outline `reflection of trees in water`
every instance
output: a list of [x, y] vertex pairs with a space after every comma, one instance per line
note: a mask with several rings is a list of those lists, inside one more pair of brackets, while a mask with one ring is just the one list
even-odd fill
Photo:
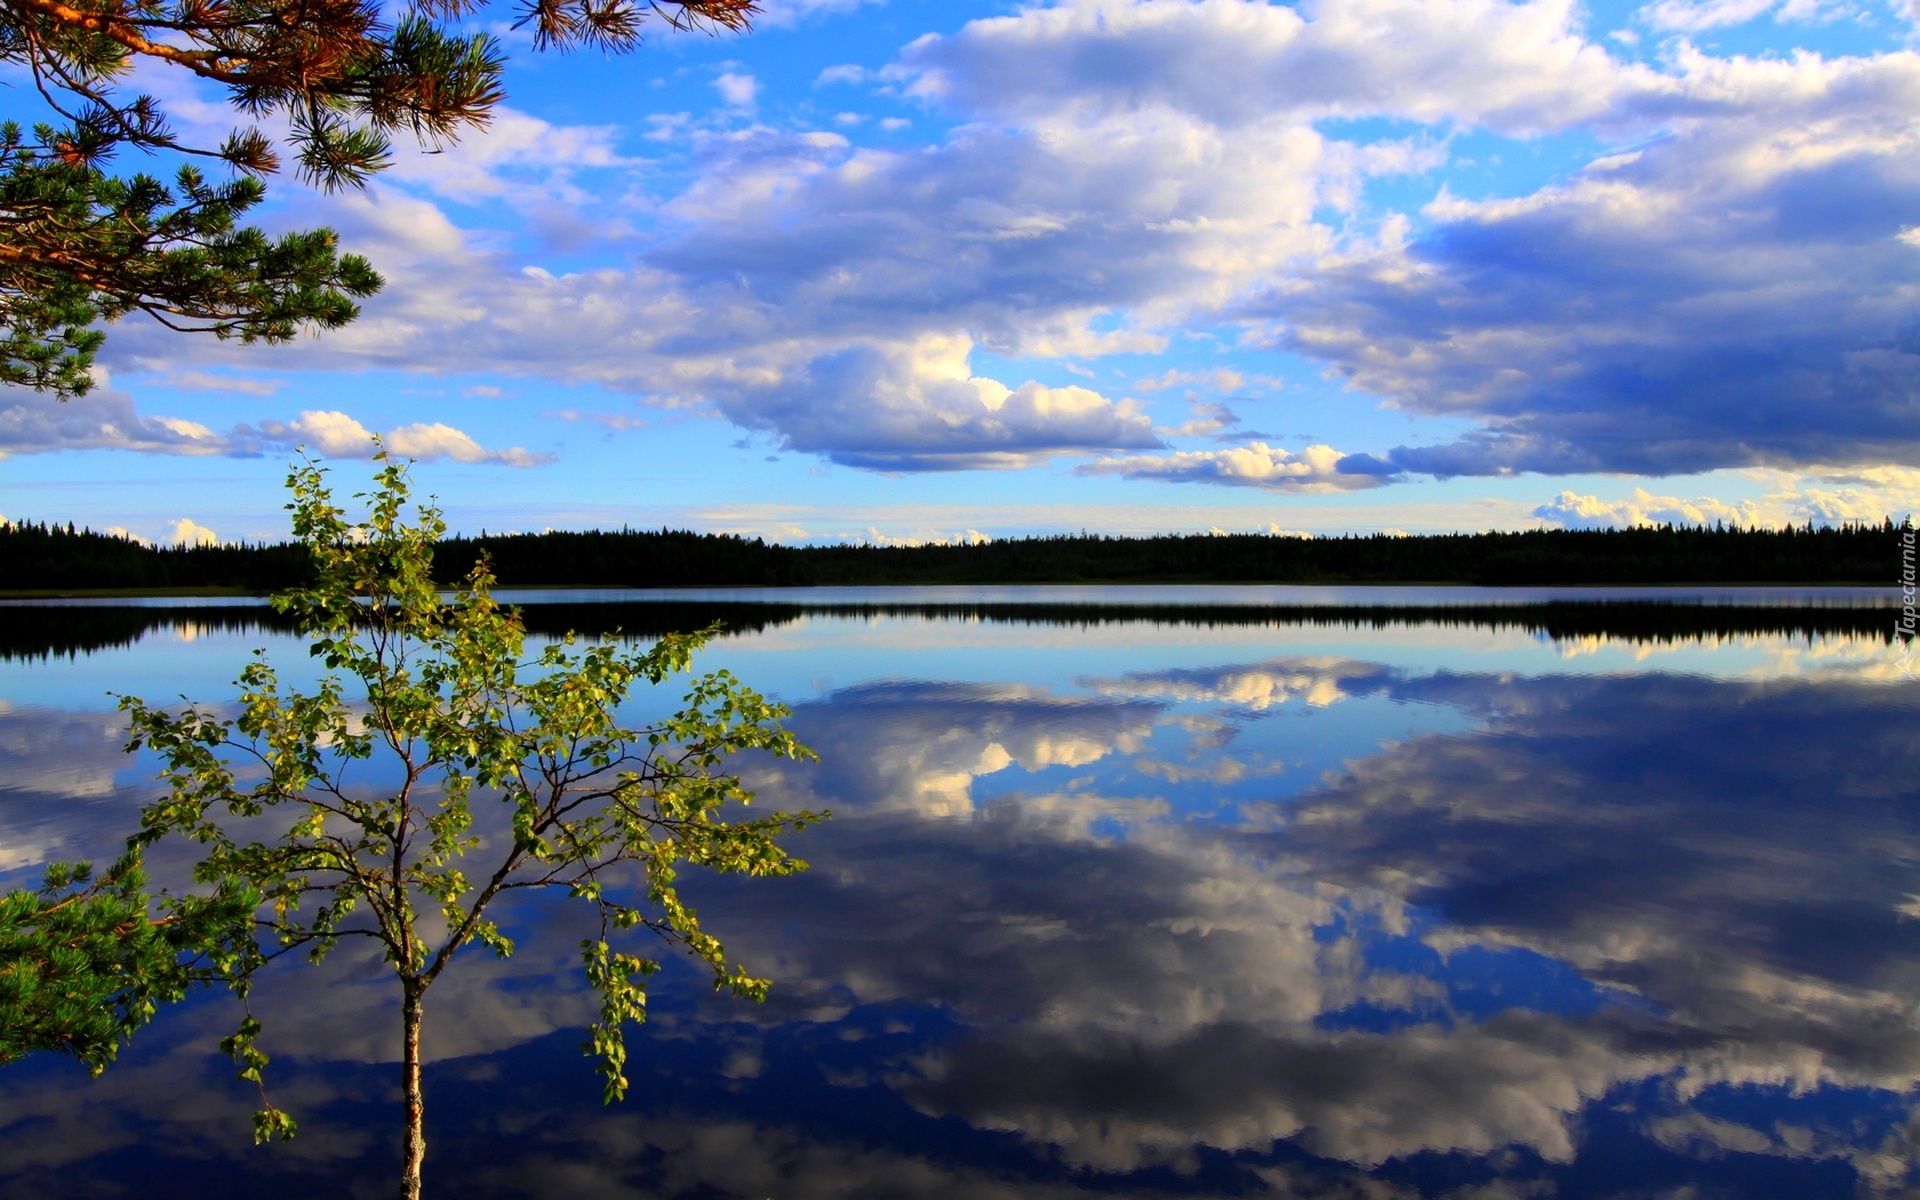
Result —
[[0, 661], [64, 658], [126, 648], [154, 633], [248, 632], [265, 631], [292, 633], [293, 625], [267, 608], [217, 606], [164, 608], [72, 606], [20, 606], [0, 609]]
[[[760, 777], [770, 805], [832, 804], [840, 815], [799, 847], [816, 869], [775, 888], [706, 888], [701, 909], [780, 978], [767, 1010], [710, 1012], [690, 990], [662, 989], [654, 1032], [636, 1052], [636, 1102], [612, 1111], [580, 1099], [573, 996], [559, 984], [577, 930], [527, 928], [525, 953], [459, 1001], [484, 1036], [434, 1077], [463, 1130], [443, 1137], [447, 1182], [496, 1196], [609, 1195], [1032, 1197], [1101, 1193], [1377, 1197], [1904, 1195], [1913, 1170], [1908, 1114], [1920, 1072], [1920, 925], [1906, 916], [1920, 887], [1920, 749], [1913, 707], [1896, 688], [1827, 681], [1410, 673], [1382, 663], [1304, 658], [1120, 674], [1061, 691], [1029, 685], [869, 683], [799, 706], [793, 726], [827, 761]], [[1183, 715], [1266, 724], [1279, 696], [1431, 702], [1476, 719], [1476, 730], [1384, 745], [1302, 794], [1195, 822], [1163, 783], [1122, 768]], [[1, 1084], [0, 1127], [30, 1118], [46, 1133], [0, 1149], [0, 1174], [40, 1172], [46, 1194], [85, 1194], [52, 1147], [194, 1145], [224, 1171], [238, 1156], [185, 1127], [172, 1098], [222, 1094], [193, 1053], [169, 1053], [88, 1090]], [[309, 1087], [335, 1097], [341, 1121], [284, 1170], [287, 1196], [345, 1194], [366, 1153], [352, 1122], [379, 1102], [373, 1072], [336, 1060], [380, 1052], [353, 1041], [364, 1020], [345, 984], [315, 991]], [[462, 1098], [464, 1077], [513, 1080], [509, 1110]], [[1194, 732], [1196, 763], [1226, 749]]]
[[[862, 620], [876, 618], [1083, 628], [1127, 624], [1164, 625], [1214, 629], [1302, 627], [1384, 631], [1428, 627], [1527, 632], [1557, 641], [1612, 639], [1638, 643], [1670, 643], [1740, 637], [1848, 637], [1892, 643], [1894, 610], [1868, 607], [1776, 607], [1628, 601], [1596, 601], [1465, 605], [1315, 606], [956, 603], [854, 603], [808, 604], [775, 602], [538, 603], [521, 607], [529, 633], [539, 635], [620, 633], [639, 640], [698, 629], [718, 621], [735, 635], [794, 625], [810, 617]], [[0, 661], [67, 657], [130, 646], [149, 633], [206, 631], [292, 633], [292, 623], [267, 607], [114, 607], [90, 606], [19, 606], [0, 609]]]

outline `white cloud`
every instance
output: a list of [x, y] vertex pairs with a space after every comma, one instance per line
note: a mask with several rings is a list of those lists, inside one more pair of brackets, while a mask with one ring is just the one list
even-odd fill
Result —
[[[1240, 492], [1246, 503], [1185, 503], [1089, 504], [1063, 503], [1005, 504], [966, 503], [821, 507], [792, 504], [734, 504], [684, 508], [607, 506], [584, 513], [569, 508], [564, 515], [568, 523], [670, 525], [792, 542], [858, 541], [862, 530], [875, 527], [890, 536], [922, 538], [970, 527], [999, 538], [1054, 534], [1071, 528], [1118, 537], [1203, 532], [1211, 527], [1272, 533], [1276, 509], [1270, 498]], [[1297, 532], [1328, 536], [1400, 525], [1428, 532], [1538, 527], [1529, 504], [1483, 497], [1452, 502], [1411, 501], [1383, 496], [1382, 502], [1288, 509], [1281, 535]], [[516, 528], [537, 528], [547, 521], [543, 511], [516, 510], [510, 519]], [[1211, 489], [1208, 498], [1221, 496], [1219, 489]]]
[[760, 85], [757, 79], [751, 75], [728, 72], [720, 75], [713, 82], [713, 86], [726, 104], [730, 107], [743, 110], [751, 110], [756, 107]]
[[1682, 53], [1683, 80], [1698, 114], [1637, 154], [1520, 198], [1464, 201], [1443, 193], [1426, 211], [1437, 227], [1427, 236], [1324, 257], [1300, 285], [1247, 308], [1283, 320], [1280, 342], [1331, 363], [1357, 387], [1412, 411], [1480, 418], [1484, 430], [1449, 446], [1394, 450], [1394, 466], [1443, 475], [1522, 471], [1675, 474], [1721, 468], [1913, 461], [1920, 452], [1920, 346], [1913, 323], [1916, 253], [1900, 240], [1920, 194], [1920, 57], [1906, 52], [1872, 59], [1718, 60]]
[[968, 365], [972, 344], [964, 338], [929, 337], [909, 346], [858, 346], [819, 357], [783, 375], [775, 385], [720, 399], [720, 405], [736, 422], [780, 434], [787, 449], [816, 452], [848, 465], [890, 470], [1019, 467], [1045, 460], [1049, 455], [1097, 448], [1158, 446], [1149, 419], [1128, 400], [1115, 401], [1079, 386], [1051, 387], [1031, 381], [1011, 389], [997, 381], [972, 375]]
[[610, 219], [593, 193], [577, 180], [583, 171], [638, 167], [640, 162], [619, 152], [618, 145], [623, 130], [613, 125], [558, 125], [510, 107], [497, 108], [487, 126], [463, 134], [456, 147], [440, 154], [405, 145], [397, 152], [391, 178], [464, 205], [491, 199], [505, 202], [542, 224], [564, 225], [572, 211], [586, 210], [604, 237], [625, 232], [625, 223]]
[[1206, 370], [1191, 370], [1170, 368], [1158, 374], [1141, 379], [1133, 385], [1140, 391], [1155, 392], [1178, 387], [1208, 392], [1231, 392], [1239, 389], [1246, 383], [1247, 375], [1231, 368], [1217, 368]]
[[[553, 461], [552, 455], [535, 455], [519, 447], [495, 451], [488, 450], [463, 431], [442, 423], [413, 423], [388, 430], [381, 439], [387, 449], [398, 456], [425, 462], [447, 457], [462, 463], [489, 463], [517, 467], [531, 467]], [[313, 410], [303, 412], [292, 422], [265, 421], [245, 432], [254, 439], [283, 446], [305, 445], [330, 458], [370, 458], [375, 451], [374, 432], [344, 412]]]
[[1184, 113], [1224, 129], [1333, 116], [1387, 115], [1427, 122], [1466, 122], [1519, 134], [1609, 117], [1623, 98], [1672, 87], [1649, 68], [1621, 63], [1581, 34], [1574, 4], [1561, 0], [1517, 4], [1496, 0], [1330, 0], [1305, 9], [1245, 0], [1078, 0], [971, 23], [951, 37], [926, 36], [911, 44], [887, 74], [913, 94], [1003, 119], [1058, 124], [1128, 109]]
[[994, 540], [991, 536], [973, 528], [968, 528], [958, 533], [936, 530], [921, 530], [900, 534], [887, 533], [874, 526], [869, 526], [863, 531], [859, 541], [869, 545], [914, 547], [932, 545], [952, 546], [961, 545], [971, 546], [988, 544]]
[[1732, 506], [1711, 498], [1685, 500], [1670, 496], [1655, 496], [1637, 487], [1627, 499], [1615, 502], [1604, 501], [1593, 495], [1578, 495], [1570, 491], [1563, 491], [1551, 501], [1534, 509], [1535, 515], [1570, 529], [1625, 528], [1659, 525], [1703, 525], [1721, 523], [1743, 526], [1752, 526], [1764, 523], [1760, 506], [1750, 501]]
[[96, 386], [87, 394], [62, 403], [51, 395], [18, 388], [0, 388], [0, 460], [13, 455], [75, 449], [121, 449], [152, 453], [196, 455], [220, 454], [227, 450], [226, 440], [203, 425], [178, 418], [145, 416], [137, 411], [131, 396], [113, 387], [104, 367], [95, 369]]
[[[1570, 1164], [1583, 1147], [1583, 1120], [1636, 1082], [1660, 1091], [1663, 1116], [1716, 1084], [1803, 1092], [1828, 1084], [1906, 1090], [1920, 1071], [1920, 1043], [1903, 1009], [1912, 992], [1910, 938], [1887, 909], [1906, 892], [1913, 832], [1883, 809], [1884, 782], [1912, 767], [1791, 733], [1840, 704], [1855, 750], [1906, 744], [1880, 697], [1681, 677], [1661, 697], [1691, 724], [1648, 720], [1641, 680], [1514, 680], [1510, 676], [1406, 675], [1378, 664], [1303, 657], [1080, 680], [1113, 707], [1028, 688], [883, 683], [799, 705], [793, 724], [811, 742], [844, 750], [767, 785], [786, 805], [838, 804], [836, 841], [799, 885], [801, 898], [756, 899], [744, 929], [778, 929], [779, 945], [745, 934], [753, 950], [781, 954], [789, 1014], [832, 1003], [941, 1002], [975, 1032], [954, 1046], [927, 1053], [892, 1084], [921, 1110], [960, 1117], [1102, 1172], [1156, 1163], [1187, 1170], [1195, 1148], [1254, 1149], [1295, 1138], [1307, 1152], [1369, 1166], [1427, 1151], [1512, 1152]], [[1160, 803], [1094, 789], [1048, 795], [1038, 779], [974, 787], [986, 775], [1138, 755], [1169, 728], [1167, 704], [1208, 705], [1208, 743], [1281, 705], [1337, 705], [1354, 696], [1448, 705], [1469, 725], [1362, 755], [1309, 790], [1220, 824], [1181, 820]], [[1507, 999], [1498, 1015], [1451, 1008], [1450, 987], [1403, 956], [1380, 965], [1369, 938], [1411, 937], [1426, 955], [1526, 950], [1565, 965], [1602, 1011], [1578, 1017]], [[1837, 952], [1807, 921], [1838, 902], [1862, 932]], [[1357, 1011], [1404, 1016], [1390, 1037], [1325, 1020]], [[1752, 783], [1722, 797], [1685, 781], [1744, 768]], [[1804, 805], [1823, 778], [1849, 821]], [[1795, 1135], [1763, 1127], [1767, 1153], [1788, 1154]], [[1686, 769], [1649, 780], [1644, 764], [1671, 760]], [[1761, 749], [1727, 730], [1773, 730]], [[1035, 899], [1034, 878], [1074, 880]], [[1190, 770], [1231, 764], [1216, 753], [1196, 755]], [[1763, 1140], [1717, 1126], [1722, 1145]], [[936, 869], [949, 886], [929, 897], [923, 880]]]
[[1773, 8], [1778, 0], [1660, 0], [1638, 11], [1636, 17], [1655, 29], [1666, 31], [1696, 32], [1745, 23]]
[[1859, 16], [1859, 10], [1842, 0], [1658, 0], [1635, 12], [1635, 19], [1658, 31], [1687, 33], [1702, 32], [1744, 24], [1770, 12], [1778, 22], [1817, 22], [1850, 15]]
[[[1366, 461], [1368, 473], [1673, 472], [1741, 466], [1907, 461], [1920, 449], [1910, 334], [1913, 198], [1920, 194], [1920, 57], [1715, 59], [1679, 44], [1659, 66], [1621, 61], [1586, 36], [1572, 0], [1327, 0], [1302, 8], [1242, 0], [1076, 0], [986, 20], [911, 43], [877, 81], [954, 119], [945, 142], [904, 152], [852, 145], [842, 134], [675, 125], [696, 156], [691, 184], [670, 199], [623, 192], [621, 205], [659, 224], [633, 262], [561, 275], [519, 265], [487, 238], [462, 232], [439, 208], [388, 189], [334, 203], [330, 215], [391, 279], [357, 325], [281, 359], [322, 369], [371, 366], [450, 374], [489, 370], [617, 389], [653, 404], [700, 409], [846, 464], [885, 470], [1032, 465], [1049, 457], [1151, 447], [1122, 401], [981, 375], [945, 347], [972, 346], [1002, 358], [1157, 353], [1195, 324], [1248, 323], [1246, 351], [1277, 343], [1330, 362], [1360, 389], [1416, 412], [1481, 421], [1477, 436]], [[1418, 235], [1404, 218], [1371, 224], [1357, 198], [1368, 178], [1433, 170], [1463, 127], [1516, 135], [1576, 131], [1632, 148], [1530, 195], [1463, 201], [1443, 191]], [[519, 127], [480, 147], [492, 179], [556, 180], [555, 128]], [[110, 352], [158, 368], [184, 353], [231, 362], [237, 353], [120, 332]], [[1427, 127], [1414, 135], [1336, 137], [1315, 121], [1375, 116]], [[753, 101], [758, 83], [740, 68], [713, 81], [730, 103]], [[564, 134], [612, 164], [612, 143], [576, 128]], [[1244, 470], [1216, 468], [1155, 477], [1247, 481]], [[834, 67], [819, 82], [871, 82], [863, 68]]]
[[[372, 431], [343, 411], [305, 411], [293, 422], [270, 420], [238, 425], [224, 434], [187, 419], [141, 415], [130, 396], [112, 387], [103, 368], [95, 372], [100, 383], [86, 395], [63, 402], [50, 395], [21, 389], [0, 389], [0, 461], [12, 455], [90, 449], [129, 450], [152, 454], [243, 457], [303, 443], [330, 457], [366, 457], [372, 453]], [[489, 451], [463, 431], [442, 423], [415, 423], [391, 429], [385, 436], [389, 450], [424, 461], [445, 457], [464, 462], [526, 467], [552, 461], [552, 455], [533, 454], [519, 447]]]
[[369, 457], [373, 452], [373, 434], [366, 427], [344, 413], [333, 411], [304, 411], [293, 423], [263, 422], [262, 435], [282, 441], [298, 440], [326, 457], [355, 458]]
[[1163, 455], [1144, 455], [1104, 458], [1076, 467], [1076, 473], [1087, 475], [1116, 475], [1133, 479], [1153, 479], [1169, 482], [1194, 482], [1308, 494], [1344, 492], [1380, 486], [1388, 480], [1370, 469], [1351, 473], [1341, 468], [1352, 457], [1322, 443], [1294, 453], [1256, 440], [1245, 447], [1215, 451], [1186, 451]]
[[193, 391], [229, 392], [260, 397], [269, 397], [278, 393], [286, 382], [280, 379], [267, 379], [216, 373], [193, 369], [186, 369], [152, 380], [155, 385]]
[[853, 64], [839, 64], [823, 69], [816, 78], [814, 86], [824, 86], [836, 84], [859, 84], [865, 82], [870, 76], [870, 72], [864, 67]]
[[1901, 519], [1920, 510], [1920, 469], [1885, 467], [1806, 473], [1775, 471], [1749, 472], [1770, 487], [1760, 498], [1726, 502], [1710, 497], [1687, 499], [1650, 493], [1637, 487], [1627, 497], [1611, 501], [1567, 491], [1533, 510], [1536, 516], [1568, 528], [1622, 528], [1660, 524], [1701, 525], [1720, 522], [1748, 527], [1777, 527], [1810, 523], [1819, 526]]
[[[760, 132], [714, 145], [715, 163], [675, 205], [698, 230], [651, 253], [640, 266], [557, 275], [511, 264], [471, 243], [437, 207], [390, 192], [341, 200], [334, 218], [391, 280], [360, 321], [317, 344], [280, 348], [277, 362], [324, 369], [350, 364], [459, 374], [484, 361], [493, 372], [607, 386], [667, 405], [705, 405], [746, 427], [776, 431], [794, 448], [884, 468], [1030, 463], [1045, 455], [1154, 446], [1148, 422], [1086, 391], [972, 377], [959, 350], [976, 344], [998, 354], [1081, 355], [1160, 349], [1164, 336], [1108, 318], [1116, 302], [1148, 309], [1227, 270], [1245, 281], [1310, 239], [1314, 186], [1294, 168], [1312, 164], [1321, 140], [1310, 134], [1234, 142], [1173, 128], [1061, 147], [1024, 135], [983, 133], [930, 155], [855, 151], [834, 135], [789, 138]], [[153, 367], [182, 352], [236, 354], [127, 330], [112, 351]], [[1230, 160], [1203, 187], [1170, 191], [1156, 184], [1169, 156]], [[1113, 246], [1113, 230], [1132, 227], [1140, 244], [1130, 252]], [[1061, 149], [1084, 161], [1062, 172]]]
[[1221, 432], [1241, 423], [1238, 415], [1221, 403], [1192, 403], [1193, 418], [1177, 426], [1155, 430], [1168, 436], [1188, 437], [1193, 436], [1212, 436], [1217, 440], [1226, 440]]
[[1164, 671], [1085, 681], [1085, 686], [1104, 695], [1148, 699], [1227, 704], [1258, 712], [1296, 700], [1312, 707], [1327, 707], [1347, 699], [1351, 694], [1378, 691], [1387, 677], [1386, 669], [1377, 664], [1335, 658], [1300, 657], [1214, 670]]
[[183, 517], [173, 522], [169, 528], [166, 539], [178, 545], [186, 546], [215, 545], [219, 544], [220, 539], [215, 531], [188, 518]]
[[755, 19], [757, 25], [769, 27], [791, 26], [803, 20], [817, 16], [852, 12], [868, 4], [881, 5], [887, 0], [763, 0]]
[[495, 462], [518, 467], [532, 466], [551, 459], [533, 455], [523, 449], [516, 447], [503, 451], [487, 451], [467, 434], [443, 423], [418, 423], [398, 427], [387, 433], [385, 440], [395, 453], [404, 457], [425, 461], [446, 457], [465, 463]]

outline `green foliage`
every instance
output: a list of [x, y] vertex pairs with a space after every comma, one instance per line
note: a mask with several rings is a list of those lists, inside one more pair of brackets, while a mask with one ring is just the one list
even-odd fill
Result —
[[[361, 258], [337, 255], [333, 231], [322, 229], [275, 238], [233, 222], [264, 195], [259, 179], [280, 170], [283, 149], [292, 151], [302, 179], [328, 190], [360, 186], [391, 163], [396, 133], [436, 150], [488, 121], [502, 98], [503, 52], [494, 36], [455, 28], [484, 7], [484, 0], [423, 0], [394, 14], [371, 0], [0, 0], [0, 63], [31, 83], [60, 120], [25, 137], [11, 124], [0, 135], [0, 380], [73, 397], [88, 390], [88, 367], [104, 336], [94, 325], [140, 309], [173, 328], [274, 342], [302, 327], [331, 328], [354, 319], [353, 299], [371, 294], [381, 282]], [[514, 24], [532, 27], [536, 48], [631, 49], [650, 14], [680, 28], [745, 29], [757, 0], [531, 0]], [[255, 126], [235, 128], [217, 145], [189, 145], [174, 132], [158, 99], [122, 87], [140, 65], [177, 69], [224, 88], [229, 103], [249, 119], [277, 118], [288, 130], [284, 148]], [[173, 190], [142, 174], [118, 180], [102, 170], [116, 152], [128, 148], [212, 160], [239, 174], [232, 182], [209, 186], [194, 169], [182, 168]]]
[[337, 253], [337, 237], [329, 228], [272, 237], [237, 220], [264, 197], [263, 184], [249, 177], [211, 185], [192, 167], [181, 167], [171, 189], [146, 174], [114, 179], [98, 167], [100, 156], [77, 153], [75, 131], [38, 125], [30, 138], [11, 122], [0, 126], [0, 382], [71, 396], [85, 393], [93, 383], [88, 369], [105, 336], [95, 325], [140, 310], [176, 330], [203, 332], [247, 342], [285, 342], [303, 327], [337, 328], [358, 315], [354, 300], [376, 293], [383, 282], [363, 258]]
[[[396, 976], [402, 994], [411, 1146], [417, 1147], [419, 1001], [462, 949], [473, 943], [505, 958], [514, 944], [488, 913], [493, 901], [518, 890], [559, 888], [598, 911], [599, 933], [581, 945], [587, 978], [602, 999], [588, 1047], [600, 1060], [609, 1100], [625, 1092], [623, 1027], [645, 1017], [645, 980], [660, 964], [644, 947], [660, 940], [705, 964], [718, 988], [758, 1000], [769, 985], [730, 959], [677, 889], [684, 868], [773, 877], [804, 869], [775, 839], [823, 817], [809, 812], [731, 819], [753, 796], [726, 766], [747, 750], [791, 758], [812, 757], [779, 723], [788, 713], [723, 671], [695, 679], [676, 714], [646, 728], [623, 727], [617, 709], [637, 687], [683, 672], [713, 631], [669, 635], [645, 650], [567, 636], [528, 659], [519, 615], [494, 603], [484, 563], [447, 604], [430, 576], [435, 546], [445, 530], [439, 512], [423, 505], [410, 516], [406, 470], [383, 465], [364, 521], [353, 524], [333, 501], [321, 469], [308, 462], [290, 474], [294, 534], [313, 556], [313, 584], [275, 596], [275, 607], [298, 623], [328, 674], [307, 692], [288, 685], [262, 655], [243, 670], [237, 717], [191, 706], [173, 714], [124, 697], [134, 748], [148, 747], [164, 760], [168, 795], [143, 810], [142, 846], [175, 835], [200, 844], [197, 881], [249, 888], [260, 897], [261, 942], [252, 956], [231, 959], [229, 981], [243, 994], [265, 964], [294, 951], [318, 963], [346, 937], [373, 939]], [[259, 1027], [251, 1015], [227, 1046], [248, 1079], [260, 1079]], [[286, 1134], [285, 1118], [267, 1105], [259, 1136]], [[379, 778], [376, 760], [391, 772], [390, 786], [356, 782]]]
[[96, 879], [89, 863], [53, 863], [38, 891], [16, 890], [0, 899], [0, 1063], [40, 1050], [73, 1055], [98, 1074], [115, 1059], [120, 1043], [151, 1019], [159, 1005], [180, 999], [192, 985], [225, 979], [231, 967], [248, 956], [253, 939], [251, 918], [259, 897], [237, 881], [223, 881], [210, 895], [171, 897], [152, 915], [139, 850], [131, 849]]

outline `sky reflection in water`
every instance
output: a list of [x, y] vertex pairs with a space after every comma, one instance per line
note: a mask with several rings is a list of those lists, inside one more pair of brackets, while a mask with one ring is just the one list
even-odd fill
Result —
[[[703, 914], [777, 989], [762, 1008], [709, 996], [691, 972], [667, 971], [632, 1053], [633, 1099], [607, 1109], [578, 1046], [587, 1012], [573, 965], [579, 918], [560, 902], [515, 911], [516, 957], [468, 956], [430, 996], [430, 1187], [443, 1195], [877, 1196], [1268, 1195], [1399, 1197], [1900, 1195], [1916, 1185], [1920, 975], [1920, 695], [1883, 637], [1847, 631], [1640, 639], [1486, 625], [1015, 623], [893, 614], [799, 616], [720, 643], [707, 657], [794, 705], [793, 726], [824, 762], [752, 771], [768, 802], [836, 810], [799, 848], [815, 868], [794, 880], [698, 886]], [[0, 1196], [384, 1195], [392, 1172], [393, 1010], [382, 965], [344, 948], [323, 971], [285, 970], [259, 989], [277, 1100], [303, 1121], [291, 1147], [250, 1146], [251, 1097], [213, 1048], [234, 1015], [215, 995], [165, 1013], [100, 1081], [48, 1057], [0, 1071]], [[0, 883], [26, 882], [48, 858], [109, 855], [147, 793], [105, 689], [223, 701], [250, 647], [265, 643], [291, 669], [304, 659], [291, 638], [238, 621], [158, 624], [0, 662]]]

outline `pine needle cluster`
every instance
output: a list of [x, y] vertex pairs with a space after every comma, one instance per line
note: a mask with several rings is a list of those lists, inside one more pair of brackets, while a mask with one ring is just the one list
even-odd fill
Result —
[[89, 863], [56, 863], [49, 867], [41, 889], [17, 889], [0, 898], [0, 1064], [40, 1050], [72, 1055], [98, 1074], [115, 1060], [121, 1043], [152, 1018], [160, 1005], [181, 999], [193, 985], [222, 980], [253, 939], [253, 911], [260, 897], [240, 881], [225, 881], [209, 895], [172, 897], [153, 910], [139, 848], [131, 849], [96, 878]]
[[[283, 342], [301, 328], [329, 329], [348, 323], [382, 282], [363, 258], [339, 253], [336, 233], [324, 228], [273, 238], [236, 220], [264, 197], [262, 182], [292, 157], [301, 180], [327, 191], [360, 187], [391, 163], [396, 135], [436, 151], [486, 123], [503, 98], [504, 54], [497, 38], [461, 27], [485, 7], [484, 0], [419, 0], [391, 12], [375, 0], [0, 0], [0, 63], [23, 72], [58, 120], [26, 130], [0, 126], [0, 381], [72, 397], [90, 389], [90, 366], [105, 336], [97, 326], [138, 310], [172, 328], [252, 341]], [[679, 29], [741, 30], [755, 13], [756, 0], [528, 0], [514, 16], [540, 49], [625, 51], [638, 44], [648, 16]], [[122, 86], [137, 64], [163, 64], [219, 86], [245, 121], [213, 145], [182, 136], [156, 96]], [[171, 187], [144, 173], [118, 179], [107, 168], [126, 148], [185, 157]], [[193, 160], [209, 160], [233, 173], [227, 183], [209, 183]]]

